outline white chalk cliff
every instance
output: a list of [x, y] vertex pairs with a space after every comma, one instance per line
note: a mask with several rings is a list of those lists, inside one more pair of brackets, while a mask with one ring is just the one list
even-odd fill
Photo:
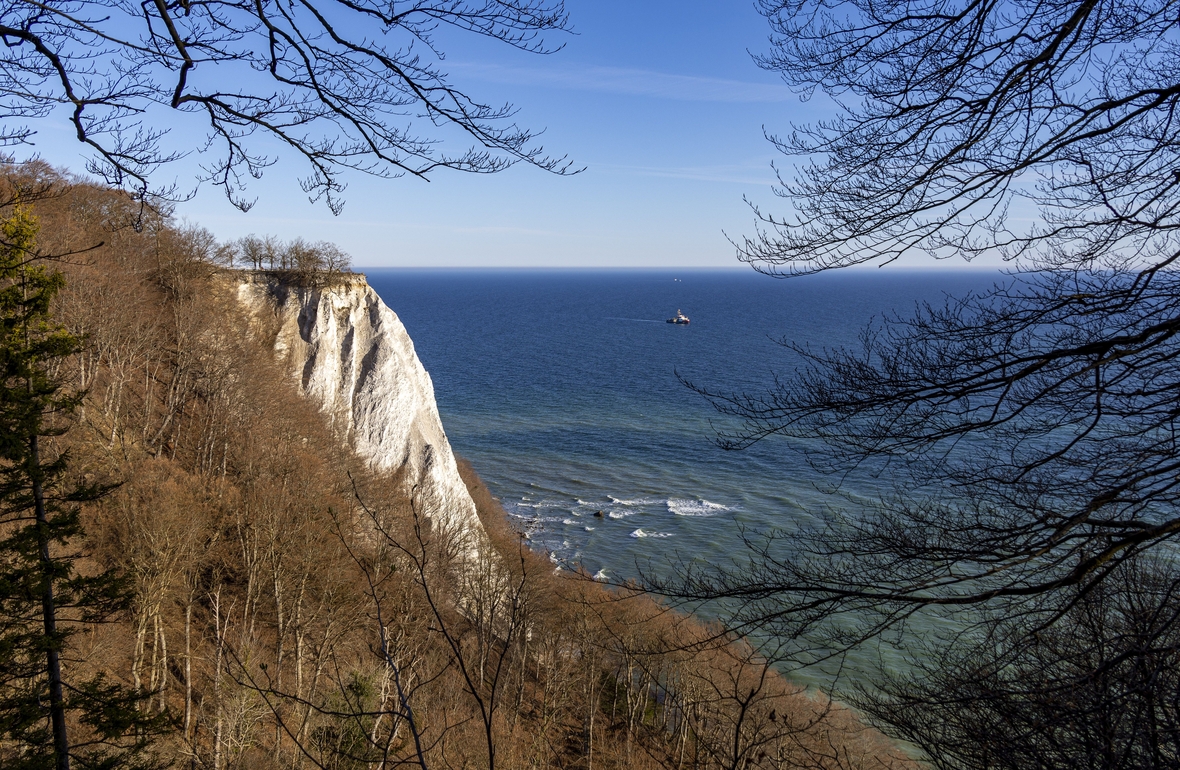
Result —
[[238, 300], [251, 315], [264, 320], [271, 313], [278, 324], [273, 346], [305, 394], [319, 404], [340, 436], [377, 471], [404, 470], [407, 484], [417, 489], [415, 498], [427, 514], [469, 532], [482, 532], [472, 499], [458, 473], [455, 458], [444, 431], [435, 400], [432, 381], [417, 356], [412, 341], [398, 317], [368, 285], [363, 275], [347, 275], [326, 286], [300, 286], [281, 281], [271, 274], [242, 272], [237, 290]]

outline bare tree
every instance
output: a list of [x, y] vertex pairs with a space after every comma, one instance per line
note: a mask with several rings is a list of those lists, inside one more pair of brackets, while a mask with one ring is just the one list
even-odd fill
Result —
[[[1147, 551], [1172, 560], [1180, 521], [1177, 505], [1180, 282], [1173, 266], [1180, 253], [1180, 129], [1173, 118], [1180, 94], [1174, 2], [1025, 2], [761, 0], [773, 33], [771, 51], [757, 59], [806, 95], [819, 89], [838, 104], [832, 119], [771, 138], [777, 148], [801, 161], [779, 175], [786, 213], [758, 212], [759, 231], [737, 244], [740, 258], [772, 276], [798, 275], [925, 253], [936, 258], [999, 255], [1011, 264], [1010, 274], [990, 290], [884, 319], [865, 331], [861, 347], [831, 351], [784, 342], [798, 371], [765, 393], [734, 394], [699, 386], [720, 410], [745, 421], [721, 443], [736, 450], [775, 435], [835, 479], [876, 479], [881, 498], [869, 503], [848, 499], [798, 532], [746, 533], [750, 564], [732, 569], [690, 569], [676, 593], [691, 601], [729, 598], [737, 628], [768, 627], [783, 638], [816, 642], [821, 655], [900, 629], [918, 615], [946, 614], [978, 633], [1002, 633], [975, 614], [998, 617], [1010, 651], [1025, 649], [1072, 618], [1068, 596], [1085, 598]], [[1174, 598], [1148, 591], [1161, 618], [1174, 617]], [[932, 715], [954, 694], [926, 690]], [[1031, 751], [1030, 737], [1008, 732], [1012, 751]], [[1171, 734], [1163, 765], [1174, 761], [1176, 735]], [[1117, 580], [1105, 589], [1127, 596]]]
[[[483, 745], [482, 766], [495, 769], [497, 761], [499, 711], [504, 706], [504, 690], [509, 684], [517, 638], [525, 632], [530, 577], [522, 543], [516, 565], [504, 565], [476, 533], [461, 526], [447, 527], [445, 513], [438, 511], [423, 512], [414, 487], [408, 501], [409, 521], [391, 520], [388, 514], [367, 505], [358, 491], [357, 501], [381, 548], [408, 571], [430, 614], [430, 629], [450, 653], [450, 661], [466, 694], [470, 697], [482, 731]], [[390, 668], [396, 669], [383, 645], [383, 654]], [[416, 754], [425, 767], [419, 746]], [[408, 717], [409, 703], [402, 702]], [[366, 573], [372, 584], [372, 571]], [[372, 600], [379, 606], [375, 593]]]
[[[760, 60], [802, 88], [855, 95], [839, 118], [775, 141], [784, 151], [819, 153], [780, 189], [797, 214], [764, 220], [771, 228], [744, 242], [740, 254], [766, 272], [795, 274], [893, 258], [916, 249], [969, 256], [995, 251], [1015, 261], [1016, 272], [990, 291], [926, 308], [911, 318], [892, 317], [867, 331], [860, 349], [816, 350], [787, 343], [804, 368], [765, 394], [730, 394], [702, 389], [722, 411], [744, 418], [746, 428], [721, 439], [736, 449], [775, 434], [821, 443], [794, 442], [825, 472], [856, 468], [894, 478], [897, 492], [851, 517], [834, 514], [818, 530], [795, 535], [805, 557], [785, 559], [773, 540], [751, 539], [759, 566], [755, 580], [718, 572], [698, 586], [702, 593], [728, 593], [767, 604], [763, 617], [854, 605], [892, 608], [900, 618], [919, 606], [968, 604], [1035, 594], [1099, 580], [1124, 558], [1161, 545], [1167, 551], [1180, 524], [1175, 508], [1177, 354], [1180, 284], [1170, 266], [1179, 252], [1180, 156], [1170, 112], [1180, 96], [1168, 4], [975, 5], [941, 1], [878, 5], [874, 3], [762, 3], [778, 35], [773, 53]], [[1040, 220], [1019, 233], [1010, 209], [1038, 205]]]
[[1175, 127], [1168, 119], [1180, 95], [1175, 58], [1179, 44], [1173, 34], [1176, 5], [1169, 0], [1041, 3], [976, 4], [957, 0], [914, 0], [883, 5], [863, 0], [758, 0], [774, 31], [772, 51], [756, 60], [805, 94], [818, 89], [837, 100], [842, 109], [830, 120], [770, 138], [786, 155], [808, 159], [791, 175], [780, 175], [780, 192], [792, 209], [787, 215], [761, 217], [767, 228], [742, 242], [740, 256], [769, 272], [808, 272], [860, 263], [890, 261], [913, 250], [943, 257], [998, 253], [1031, 266], [1070, 268], [1132, 264], [1164, 266], [1174, 257], [1177, 195]]
[[334, 212], [340, 211], [343, 168], [384, 176], [427, 176], [440, 167], [479, 173], [496, 172], [520, 161], [563, 174], [571, 169], [564, 161], [546, 156], [530, 131], [515, 124], [513, 107], [481, 102], [455, 86], [441, 66], [444, 42], [458, 33], [493, 39], [525, 51], [548, 54], [558, 48], [545, 42], [544, 34], [568, 29], [562, 0], [416, 0], [409, 2], [306, 0], [292, 4], [158, 0], [133, 6], [107, 0], [21, 0], [0, 10], [0, 114], [4, 118], [0, 147], [32, 143], [36, 124], [61, 117], [92, 153], [88, 169], [114, 185], [174, 197], [176, 189], [150, 188], [152, 171], [193, 151], [191, 143], [166, 141], [171, 127], [200, 122], [206, 130], [199, 181], [215, 183], [242, 210], [253, 205], [244, 195], [245, 183], [275, 161], [260, 148], [268, 140], [304, 159], [309, 169], [302, 188], [315, 200], [323, 199]]
[[861, 693], [856, 704], [917, 746], [922, 746], [937, 768], [1060, 768], [1085, 767], [1167, 768], [1177, 766], [1180, 735], [1177, 670], [1180, 642], [1177, 591], [1180, 586], [1175, 564], [1148, 559], [1122, 565], [1109, 580], [1087, 592], [1074, 587], [1045, 600], [1061, 620], [1045, 626], [1041, 613], [1010, 614], [991, 609], [969, 633], [955, 634], [953, 639], [920, 645], [909, 662], [921, 675], [894, 673], [873, 690]]
[[276, 257], [281, 249], [276, 239], [272, 236], [259, 237], [254, 235], [248, 235], [238, 240], [235, 245], [235, 250], [243, 265], [258, 270], [266, 268], [274, 268]]
[[252, 234], [225, 245], [208, 247], [204, 261], [232, 266], [239, 261], [244, 267], [256, 270], [278, 270], [301, 283], [327, 279], [339, 273], [350, 272], [351, 256], [334, 244], [326, 241], [309, 242], [299, 237], [285, 243], [274, 235], [260, 237]]

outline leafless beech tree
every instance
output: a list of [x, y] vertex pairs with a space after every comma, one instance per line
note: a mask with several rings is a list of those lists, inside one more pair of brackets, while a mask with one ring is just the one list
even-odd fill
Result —
[[[896, 479], [899, 494], [849, 519], [838, 516], [800, 541], [812, 558], [776, 560], [773, 544], [762, 542], [757, 576], [712, 573], [700, 591], [773, 602], [763, 615], [857, 604], [894, 607], [899, 617], [922, 605], [979, 603], [998, 597], [1031, 595], [1100, 579], [1126, 557], [1170, 542], [1180, 526], [1176, 503], [1180, 279], [1170, 267], [1180, 252], [1180, 156], [1171, 111], [1180, 94], [1172, 4], [974, 4], [939, 2], [762, 4], [781, 37], [764, 62], [804, 88], [822, 87], [852, 103], [838, 119], [776, 141], [786, 151], [820, 153], [780, 190], [798, 212], [743, 244], [741, 254], [767, 273], [801, 273], [894, 258], [912, 249], [970, 255], [996, 250], [1017, 262], [1010, 279], [993, 289], [869, 328], [859, 349], [819, 350], [789, 345], [804, 360], [803, 370], [764, 395], [707, 392], [721, 410], [744, 418], [746, 429], [722, 438], [734, 449], [776, 434], [824, 441], [799, 444], [824, 471], [858, 467]], [[1040, 221], [1018, 234], [1008, 212], [1014, 205], [1039, 207]]]
[[779, 177], [792, 214], [761, 217], [766, 228], [742, 243], [741, 256], [768, 271], [806, 272], [895, 258], [911, 250], [968, 258], [994, 252], [1032, 266], [1070, 268], [1134, 264], [1162, 269], [1175, 256], [1176, 128], [1171, 118], [1180, 93], [1175, 57], [1180, 43], [1175, 34], [1176, 4], [1168, 1], [974, 2], [959, 0], [911, 0], [881, 4], [862, 0], [759, 0], [774, 32], [772, 51], [757, 60], [806, 94], [819, 88], [844, 107], [832, 120], [771, 138], [781, 152], [808, 159], [793, 177]]
[[[455, 86], [441, 66], [445, 47], [462, 34], [491, 38], [521, 50], [544, 54], [558, 49], [544, 40], [544, 34], [568, 29], [562, 0], [308, 0], [285, 1], [161, 0], [136, 4], [102, 0], [16, 0], [0, 11], [0, 117], [0, 147], [32, 143], [35, 125], [49, 119], [68, 120], [77, 139], [92, 150], [89, 170], [111, 183], [148, 194], [176, 196], [177, 190], [149, 186], [153, 170], [188, 153], [203, 123], [206, 138], [197, 144], [202, 161], [199, 179], [219, 186], [243, 210], [253, 203], [243, 195], [248, 177], [258, 177], [282, 148], [304, 159], [310, 170], [301, 183], [310, 196], [339, 212], [343, 170], [351, 169], [380, 176], [426, 176], [440, 167], [480, 173], [500, 171], [520, 160], [560, 174], [571, 170], [564, 160], [550, 158], [534, 143], [535, 133], [514, 124], [515, 108], [482, 102]], [[185, 137], [166, 141], [171, 128], [182, 128]]]
[[[772, 49], [758, 61], [806, 94], [819, 89], [838, 105], [833, 119], [771, 138], [778, 149], [800, 161], [779, 176], [785, 214], [758, 212], [758, 232], [737, 244], [740, 258], [772, 276], [799, 275], [925, 253], [935, 258], [1000, 255], [1013, 267], [993, 289], [874, 324], [856, 349], [814, 349], [784, 341], [801, 368], [763, 394], [734, 394], [699, 387], [721, 411], [744, 419], [744, 428], [722, 437], [723, 445], [737, 449], [777, 434], [833, 478], [876, 477], [884, 490], [875, 505], [849, 501], [803, 532], [748, 533], [751, 564], [730, 569], [694, 568], [675, 590], [689, 601], [725, 598], [740, 628], [760, 626], [792, 638], [817, 634], [831, 650], [901, 627], [916, 614], [969, 607], [1010, 619], [1003, 632], [1027, 640], [1067, 621], [1081, 599], [1149, 552], [1171, 560], [1180, 523], [1177, 509], [1180, 324], [1180, 149], [1177, 2], [1156, 1], [970, 2], [963, 0], [761, 0], [773, 32]], [[1176, 761], [1177, 732], [1169, 731], [1159, 767]], [[955, 617], [988, 634], [989, 623], [963, 609]], [[1157, 592], [1161, 617], [1171, 618], [1175, 605], [1171, 593]]]
[[1075, 586], [1046, 599], [1061, 620], [1029, 634], [1031, 616], [1017, 620], [994, 612], [971, 633], [924, 645], [914, 661], [922, 675], [893, 673], [876, 692], [863, 694], [856, 705], [890, 724], [911, 742], [924, 748], [936, 768], [999, 768], [1176, 767], [1176, 734], [1180, 725], [1178, 667], [1180, 652], [1177, 591], [1180, 581], [1175, 564], [1149, 560], [1120, 568], [1109, 580], [1086, 592]]

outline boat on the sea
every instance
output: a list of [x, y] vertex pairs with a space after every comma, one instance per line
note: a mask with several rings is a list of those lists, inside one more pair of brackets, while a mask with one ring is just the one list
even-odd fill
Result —
[[678, 309], [675, 317], [667, 319], [667, 323], [672, 324], [686, 325], [690, 323], [690, 319], [682, 313], [680, 309]]

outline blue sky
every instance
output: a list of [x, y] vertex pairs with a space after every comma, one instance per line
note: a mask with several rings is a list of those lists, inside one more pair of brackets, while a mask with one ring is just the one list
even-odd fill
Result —
[[[251, 232], [334, 241], [351, 253], [358, 266], [739, 267], [725, 233], [736, 237], [753, 231], [753, 216], [742, 197], [771, 208], [782, 205], [772, 194], [774, 151], [763, 136], [763, 127], [780, 131], [821, 116], [821, 99], [805, 103], [774, 75], [755, 67], [748, 52], [766, 50], [768, 27], [749, 2], [642, 0], [567, 0], [575, 34], [550, 38], [566, 47], [551, 56], [529, 55], [492, 42], [460, 38], [448, 47], [447, 68], [456, 84], [481, 99], [516, 103], [521, 124], [544, 131], [543, 144], [550, 153], [567, 156], [586, 171], [564, 179], [524, 165], [492, 176], [437, 173], [429, 183], [411, 178], [384, 180], [350, 175], [344, 211], [336, 217], [322, 204], [310, 204], [295, 182], [306, 169], [284, 158], [249, 189], [259, 202], [248, 214], [236, 211], [215, 188], [204, 188], [177, 213], [228, 240]], [[81, 171], [84, 161], [80, 144], [70, 142], [68, 130], [42, 131], [39, 152], [53, 163]], [[168, 171], [187, 184], [182, 163]]]

